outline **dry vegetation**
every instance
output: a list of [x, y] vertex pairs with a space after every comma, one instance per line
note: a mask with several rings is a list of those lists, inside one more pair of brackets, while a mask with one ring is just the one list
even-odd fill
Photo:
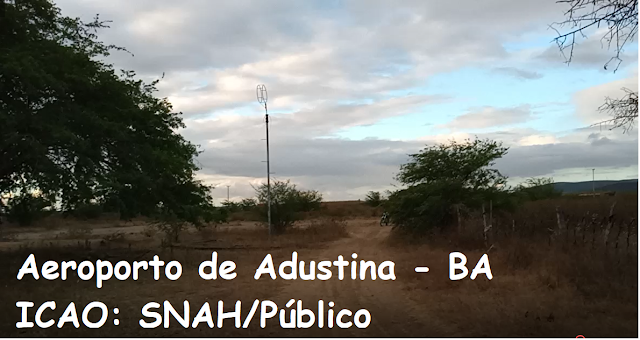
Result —
[[[461, 232], [432, 235], [419, 240], [396, 232], [387, 243], [398, 252], [398, 262], [405, 264], [399, 274], [408, 279], [408, 289], [415, 301], [429, 301], [435, 312], [450, 324], [459, 326], [454, 334], [461, 337], [478, 336], [503, 337], [574, 337], [580, 333], [588, 337], [637, 337], [638, 293], [637, 195], [623, 195], [616, 197], [599, 198], [587, 197], [583, 198], [569, 197], [545, 201], [530, 202], [512, 213], [495, 214], [486, 242], [483, 237], [483, 223], [481, 213], [471, 214], [462, 219]], [[454, 250], [462, 251], [469, 257], [468, 267], [473, 267], [484, 253], [489, 253], [494, 280], [489, 281], [483, 276], [475, 281], [463, 280], [459, 282], [448, 281], [449, 269], [445, 258]], [[441, 259], [429, 262], [432, 275], [414, 273], [413, 268], [421, 264], [425, 259]], [[565, 230], [558, 231], [558, 211]], [[607, 243], [605, 235], [608, 225], [610, 229]], [[611, 206], [616, 203], [611, 216]]]
[[[307, 212], [303, 213], [304, 219], [331, 218], [378, 218], [382, 213], [382, 208], [373, 208], [368, 206], [361, 201], [335, 201], [333, 202], [322, 202], [319, 210]], [[229, 220], [233, 221], [260, 221], [261, 218], [256, 211], [241, 211], [232, 213], [231, 212]]]
[[[269, 240], [266, 229], [255, 222], [237, 221], [197, 231], [189, 229], [173, 247], [160, 248], [161, 235], [140, 221], [125, 223], [105, 219], [88, 230], [86, 222], [68, 221], [56, 227], [49, 224], [47, 231], [41, 226], [20, 232], [10, 227], [13, 239], [0, 243], [5, 250], [0, 261], [3, 320], [0, 333], [9, 336], [301, 336], [313, 335], [362, 336], [545, 337], [574, 337], [580, 333], [588, 337], [638, 337], [637, 195], [602, 198], [567, 198], [529, 203], [513, 213], [492, 212], [491, 229], [484, 241], [482, 215], [475, 212], [462, 214], [460, 230], [446, 234], [430, 234], [421, 239], [377, 226], [378, 212], [360, 202], [327, 202], [321, 211], [311, 213], [287, 233]], [[311, 302], [321, 297], [352, 309], [368, 308], [373, 316], [372, 326], [365, 330], [322, 330], [284, 331], [275, 326], [267, 329], [252, 326], [247, 330], [236, 330], [231, 323], [221, 329], [198, 328], [186, 330], [177, 325], [167, 329], [144, 330], [137, 325], [141, 306], [147, 302], [168, 299], [177, 306], [187, 298], [197, 309], [205, 301], [214, 302], [221, 299], [230, 304], [235, 300], [272, 299], [280, 304], [289, 297]], [[165, 261], [177, 258], [184, 266], [183, 276], [176, 283], [168, 280], [153, 281], [149, 275], [140, 281], [107, 281], [103, 289], [95, 289], [95, 282], [15, 280], [17, 271], [29, 252], [34, 252], [41, 263], [47, 259], [68, 260], [75, 259], [148, 260], [156, 253]], [[298, 250], [302, 259], [313, 260], [330, 259], [356, 251], [361, 258], [377, 261], [392, 260], [396, 263], [397, 282], [340, 281], [296, 282], [251, 279], [254, 271], [268, 252], [279, 261], [289, 258], [293, 250]], [[40, 330], [18, 330], [14, 326], [19, 317], [15, 299], [31, 300], [37, 303], [55, 299], [61, 307], [74, 300], [79, 305], [96, 300], [119, 306], [122, 315], [120, 326], [105, 325], [103, 332], [69, 327]], [[489, 281], [482, 275], [475, 280], [449, 281], [448, 253], [462, 250], [469, 258], [468, 266], [473, 267], [482, 254], [488, 252], [494, 279]], [[222, 259], [236, 261], [238, 277], [231, 282], [202, 280], [197, 275], [197, 265], [216, 250]], [[23, 237], [30, 232], [41, 232], [42, 242], [29, 241]], [[558, 235], [557, 205], [567, 232]], [[431, 267], [429, 274], [417, 274], [413, 269], [418, 265]], [[605, 249], [604, 233], [611, 220], [609, 243]], [[614, 219], [608, 216], [615, 200]], [[626, 247], [627, 230], [632, 230]], [[8, 244], [20, 246], [9, 249]]]

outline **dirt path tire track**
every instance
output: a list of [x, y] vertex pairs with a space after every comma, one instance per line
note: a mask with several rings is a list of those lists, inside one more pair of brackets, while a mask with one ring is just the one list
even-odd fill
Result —
[[[272, 299], [279, 305], [284, 304], [290, 299], [303, 300], [303, 307], [316, 309], [318, 300], [335, 302], [334, 312], [346, 307], [355, 313], [358, 309], [367, 309], [371, 315], [371, 323], [365, 330], [353, 326], [347, 329], [342, 329], [336, 326], [329, 330], [326, 325], [322, 330], [316, 326], [303, 330], [273, 330], [269, 333], [273, 335], [308, 336], [377, 337], [408, 337], [443, 336], [445, 331], [432, 328], [439, 322], [431, 322], [433, 317], [429, 312], [426, 305], [419, 305], [408, 297], [401, 281], [361, 280], [352, 280], [349, 273], [345, 272], [345, 279], [341, 281], [335, 276], [326, 281], [315, 280], [311, 281], [297, 281], [289, 283]], [[358, 261], [362, 259], [375, 261], [378, 265], [385, 260], [393, 260], [386, 248], [381, 244], [389, 234], [390, 227], [380, 227], [374, 219], [370, 221], [354, 221], [348, 225], [349, 237], [332, 242], [323, 248], [301, 254], [300, 260], [309, 261], [335, 260], [338, 255], [343, 255], [346, 260], [351, 260], [351, 253], [358, 253]], [[278, 328], [276, 322], [272, 325]]]

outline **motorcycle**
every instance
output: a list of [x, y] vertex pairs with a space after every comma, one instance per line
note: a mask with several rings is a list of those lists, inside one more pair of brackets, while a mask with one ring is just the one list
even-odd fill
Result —
[[380, 226], [388, 226], [390, 221], [388, 216], [385, 212], [382, 217], [380, 221]]

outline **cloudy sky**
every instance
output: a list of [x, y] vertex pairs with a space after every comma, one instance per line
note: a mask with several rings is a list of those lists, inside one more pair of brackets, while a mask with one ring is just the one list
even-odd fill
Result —
[[152, 80], [164, 75], [158, 96], [167, 97], [183, 115], [187, 128], [180, 132], [204, 150], [199, 159], [202, 179], [219, 187], [213, 192], [218, 201], [226, 198], [228, 185], [233, 200], [253, 196], [252, 186], [266, 180], [264, 110], [256, 100], [256, 84], [266, 84], [268, 91], [272, 176], [280, 180], [290, 179], [303, 188], [321, 190], [326, 200], [360, 199], [370, 190], [393, 189], [395, 175], [408, 156], [429, 144], [476, 136], [502, 141], [511, 151], [496, 165], [515, 184], [530, 176], [552, 176], [557, 181], [590, 180], [593, 167], [598, 179], [638, 178], [638, 133], [588, 127], [606, 117], [596, 111], [607, 96], [620, 97], [622, 87], [638, 89], [638, 40], [627, 47], [617, 73], [602, 69], [614, 52], [601, 45], [599, 32], [592, 31], [576, 45], [574, 61], [568, 66], [552, 40], [556, 33], [547, 26], [562, 19], [566, 6], [551, 0], [510, 1], [346, 0], [289, 1], [129, 0], [56, 0], [64, 15], [90, 20], [98, 12], [102, 19], [114, 21], [99, 35], [103, 41], [126, 47], [134, 56], [118, 52], [109, 58], [116, 67], [135, 70], [141, 78]]

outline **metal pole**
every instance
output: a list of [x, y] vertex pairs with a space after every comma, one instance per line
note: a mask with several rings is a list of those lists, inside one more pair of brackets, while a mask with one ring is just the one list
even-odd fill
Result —
[[259, 103], [264, 104], [265, 111], [266, 133], [266, 141], [267, 161], [266, 159], [267, 167], [267, 213], [269, 236], [273, 235], [272, 234], [271, 213], [271, 201], [270, 178], [270, 168], [269, 145], [269, 128], [268, 130], [269, 119], [267, 105], [268, 96], [266, 87], [262, 84], [257, 86], [256, 91], [257, 98]]
[[594, 198], [595, 196], [595, 169], [592, 169], [592, 191]]
[[230, 201], [229, 188], [231, 186], [227, 185], [227, 202], [228, 202]]
[[266, 132], [266, 136], [267, 166], [267, 198], [268, 212], [267, 210], [268, 216], [268, 223], [269, 235], [271, 236], [272, 232], [271, 217], [271, 204], [270, 181], [270, 168], [269, 145], [269, 131], [268, 126], [269, 122], [268, 115], [267, 104], [265, 101], [265, 112]]

